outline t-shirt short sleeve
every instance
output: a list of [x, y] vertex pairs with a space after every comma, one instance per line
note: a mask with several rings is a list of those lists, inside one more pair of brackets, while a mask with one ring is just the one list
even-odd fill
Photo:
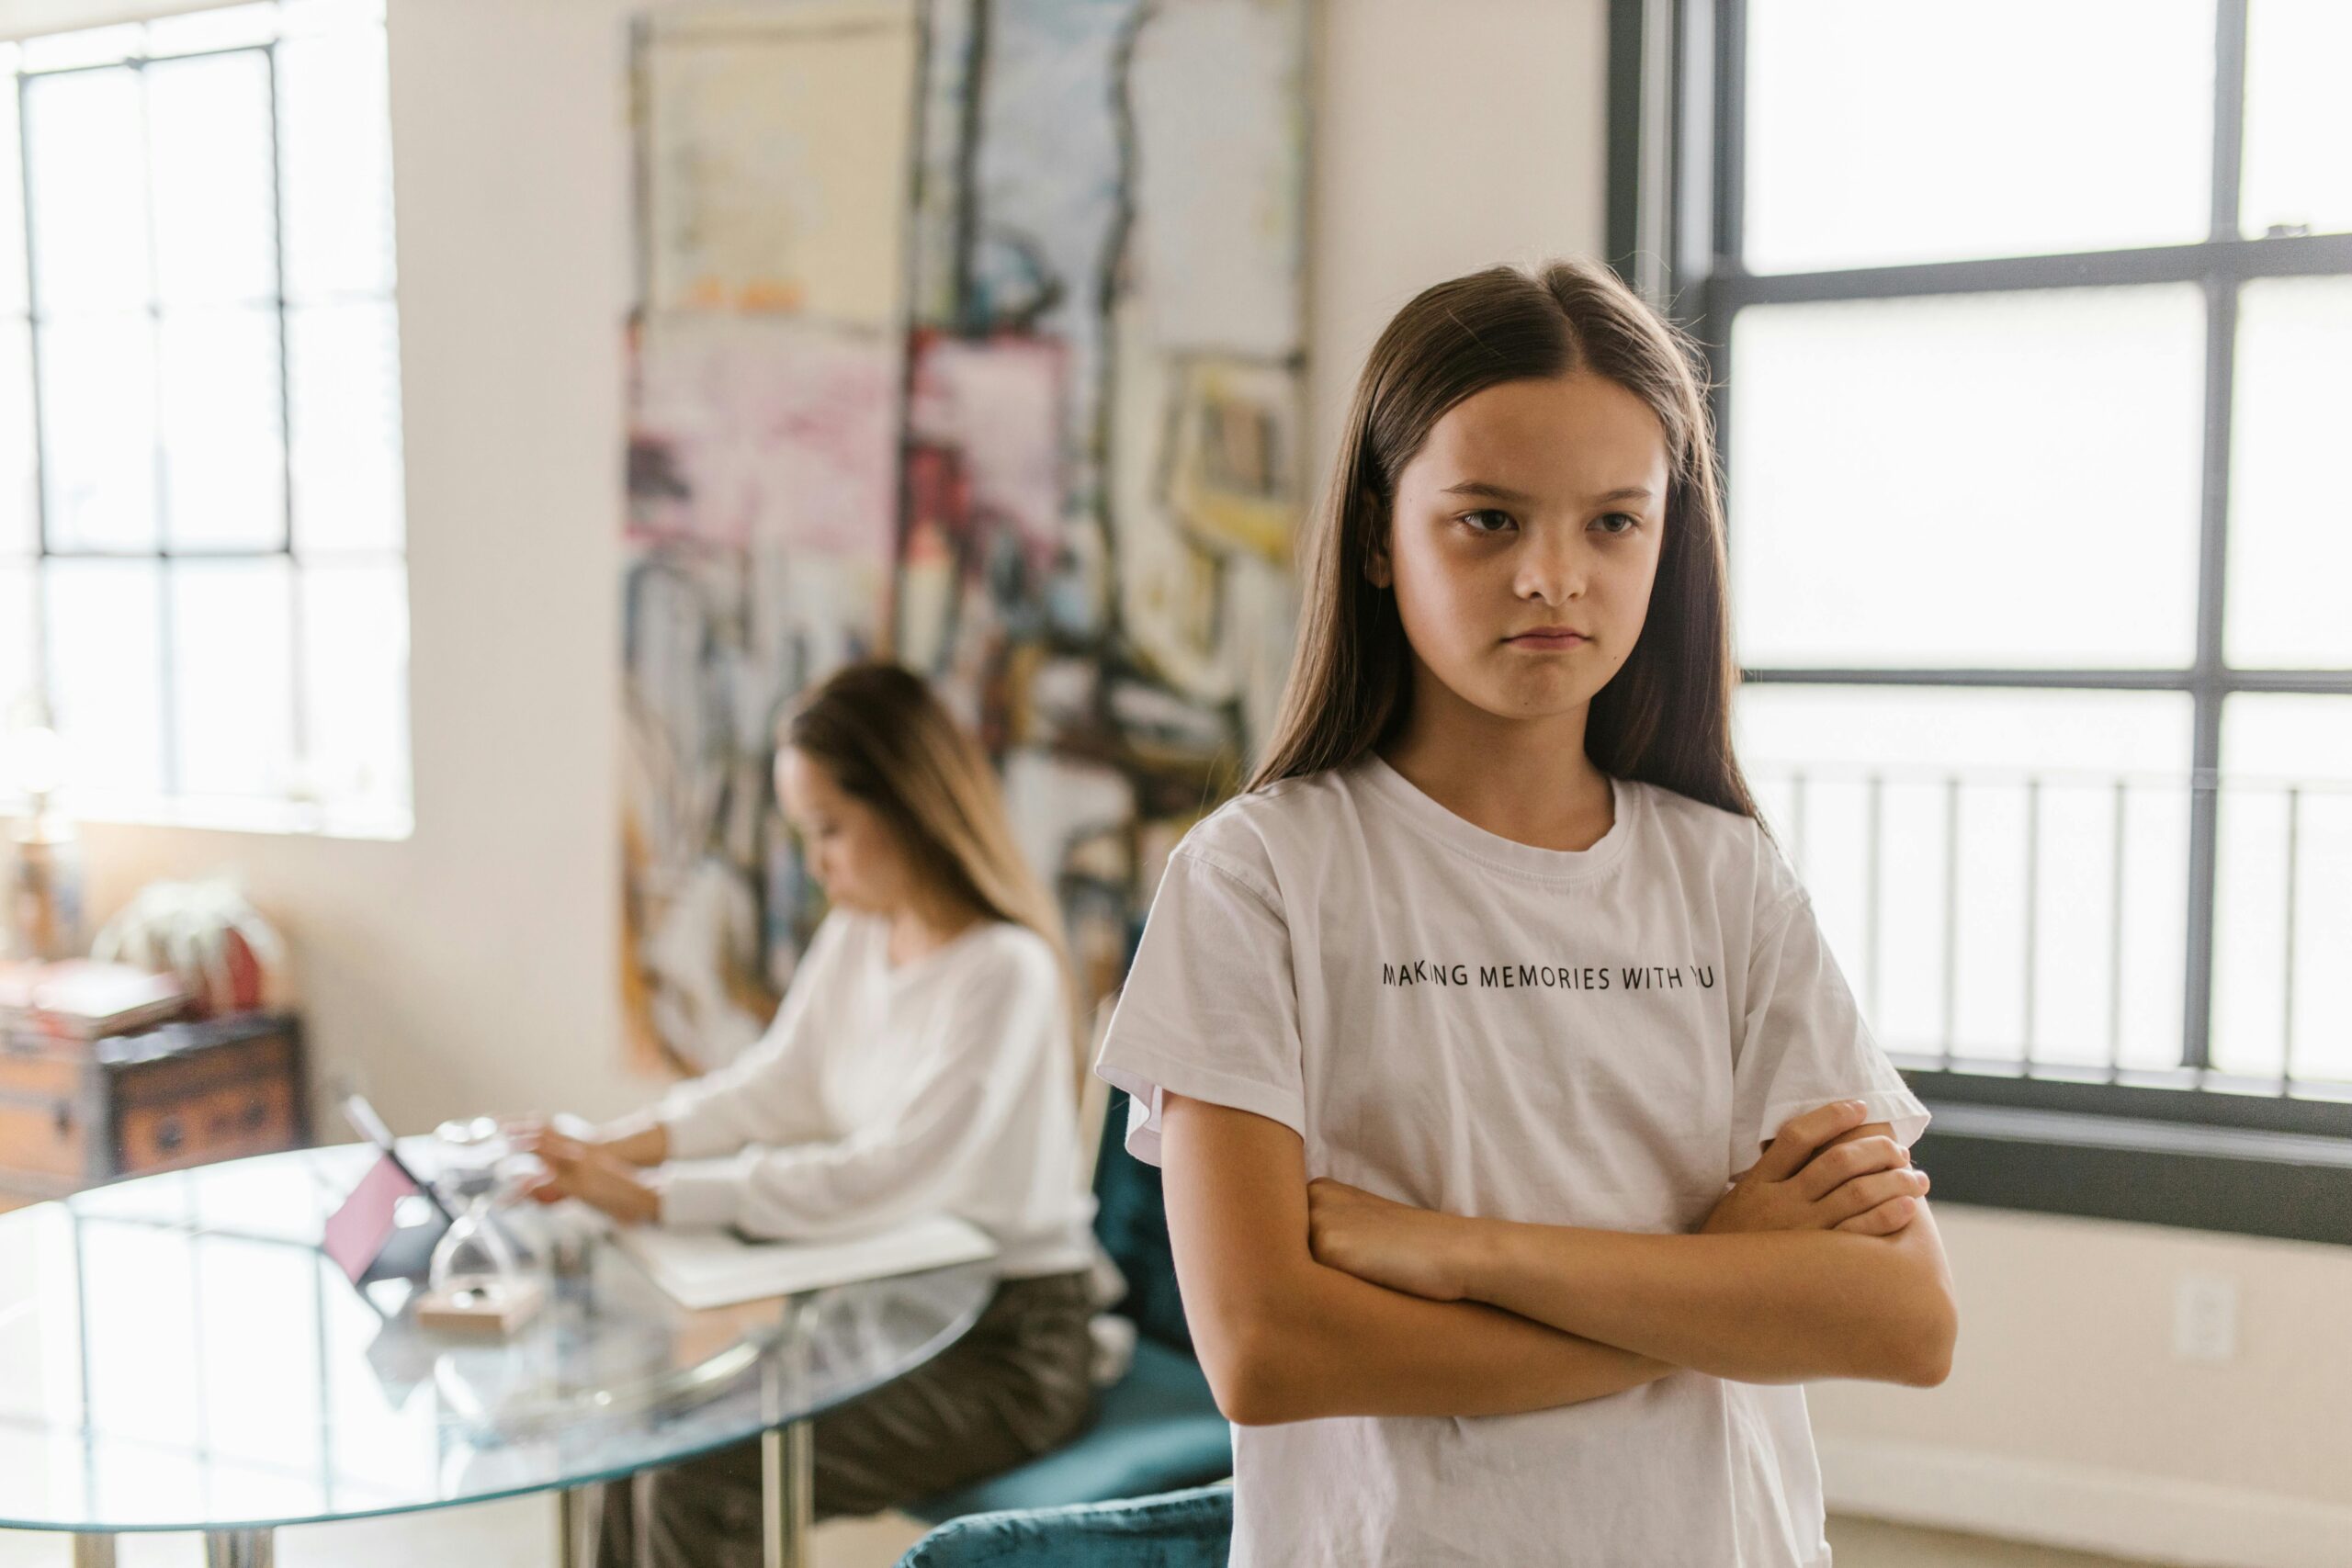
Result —
[[1790, 888], [1759, 918], [1748, 965], [1746, 1005], [1734, 1073], [1731, 1169], [1746, 1171], [1787, 1120], [1837, 1100], [1860, 1100], [1867, 1108], [1865, 1122], [1891, 1122], [1895, 1138], [1907, 1148], [1925, 1130], [1930, 1116], [1879, 1047], [1816, 921], [1811, 899], [1801, 888]]
[[1172, 1093], [1261, 1115], [1306, 1134], [1297, 1003], [1288, 930], [1271, 883], [1216, 852], [1188, 841], [1174, 852], [1154, 897], [1138, 948], [1094, 1066], [1099, 1075], [1131, 1096], [1126, 1146], [1136, 1157], [1159, 1165], [1163, 1095]]

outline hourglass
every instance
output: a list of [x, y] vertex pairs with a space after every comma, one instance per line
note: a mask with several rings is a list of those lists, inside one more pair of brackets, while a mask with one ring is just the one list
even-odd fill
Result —
[[445, 1122], [435, 1134], [449, 1152], [439, 1186], [464, 1206], [434, 1249], [429, 1265], [426, 1293], [417, 1302], [416, 1321], [424, 1327], [502, 1332], [514, 1328], [537, 1310], [545, 1295], [541, 1282], [525, 1271], [514, 1245], [495, 1222], [492, 1210], [507, 1193], [499, 1168], [506, 1148], [494, 1120], [480, 1118], [465, 1122]]

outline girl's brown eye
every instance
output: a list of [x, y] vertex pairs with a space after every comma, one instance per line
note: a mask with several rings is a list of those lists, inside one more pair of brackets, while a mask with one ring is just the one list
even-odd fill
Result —
[[1503, 528], [1515, 525], [1508, 513], [1491, 509], [1485, 509], [1462, 514], [1458, 520], [1476, 534], [1489, 534], [1500, 532]]

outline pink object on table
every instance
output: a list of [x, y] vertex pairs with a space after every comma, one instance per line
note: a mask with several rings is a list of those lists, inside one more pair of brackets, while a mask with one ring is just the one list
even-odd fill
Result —
[[322, 1248], [356, 1284], [368, 1269], [397, 1226], [397, 1208], [402, 1199], [422, 1196], [421, 1190], [401, 1167], [388, 1156], [379, 1156], [346, 1200], [324, 1223]]

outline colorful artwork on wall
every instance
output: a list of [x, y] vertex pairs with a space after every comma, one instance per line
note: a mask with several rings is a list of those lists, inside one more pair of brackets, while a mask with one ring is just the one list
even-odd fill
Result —
[[882, 652], [926, 672], [998, 759], [1023, 843], [1060, 893], [1083, 983], [1097, 995], [1115, 986], [1160, 863], [1186, 826], [1232, 789], [1272, 717], [1288, 653], [1295, 593], [1289, 554], [1303, 500], [1306, 0], [775, 0], [662, 13], [638, 25], [633, 67], [639, 197], [639, 307], [634, 318], [625, 593], [625, 983], [634, 1045], [644, 1059], [704, 1071], [755, 1039], [820, 910], [777, 811], [770, 778], [775, 723], [795, 692], [844, 660]]

